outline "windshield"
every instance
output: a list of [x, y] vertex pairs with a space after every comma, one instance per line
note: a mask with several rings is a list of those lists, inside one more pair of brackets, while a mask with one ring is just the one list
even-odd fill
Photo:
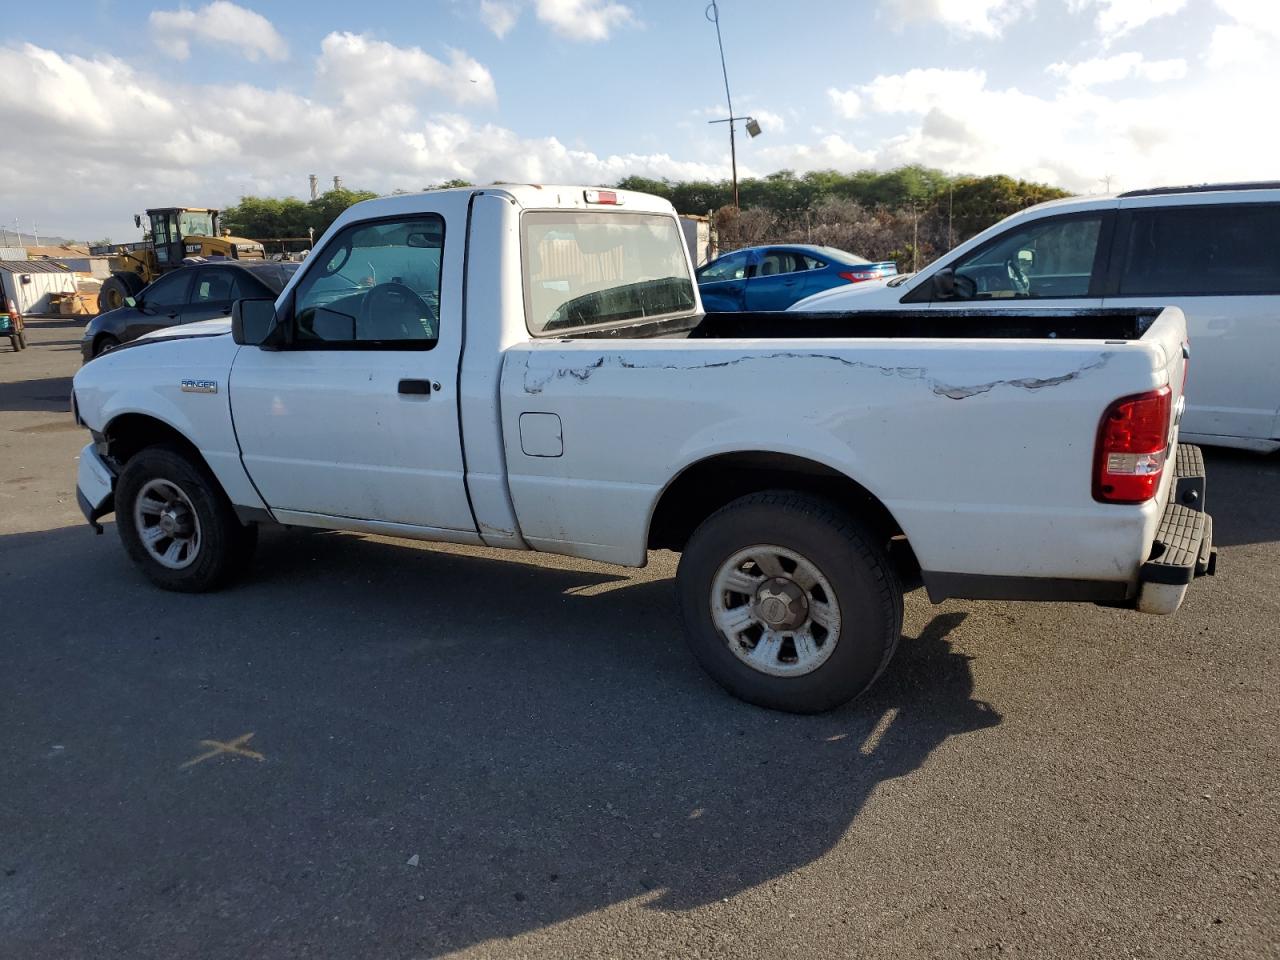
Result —
[[564, 212], [531, 212], [524, 216], [524, 266], [527, 328], [534, 336], [562, 332], [569, 329], [691, 312], [696, 304], [683, 240], [673, 217], [654, 214]]
[[214, 237], [213, 214], [207, 211], [185, 211], [180, 214], [180, 232], [183, 237], [193, 236]]

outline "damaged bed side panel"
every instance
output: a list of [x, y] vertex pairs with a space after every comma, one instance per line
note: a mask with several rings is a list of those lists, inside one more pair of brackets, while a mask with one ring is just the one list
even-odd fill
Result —
[[[1089, 482], [1100, 414], [1116, 398], [1161, 386], [1168, 378], [1157, 331], [1131, 342], [1043, 340], [726, 340], [536, 341], [512, 348], [504, 365], [501, 395], [510, 490], [522, 531], [535, 548], [634, 565], [644, 563], [648, 521], [662, 490], [688, 466], [719, 454], [754, 451], [795, 455], [841, 471], [874, 493], [894, 515], [926, 570], [1083, 579], [1124, 579], [1155, 528], [1154, 508], [1118, 511], [1093, 501]], [[521, 420], [541, 431], [535, 449], [521, 444]], [[547, 447], [548, 417], [559, 433]]]

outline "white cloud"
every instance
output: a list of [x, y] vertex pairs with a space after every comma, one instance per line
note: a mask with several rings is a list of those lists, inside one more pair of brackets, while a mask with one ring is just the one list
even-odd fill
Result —
[[1182, 79], [1187, 76], [1187, 63], [1183, 58], [1149, 61], [1139, 52], [1128, 52], [1104, 58], [1097, 58], [1075, 63], [1060, 62], [1052, 64], [1045, 69], [1052, 75], [1064, 78], [1069, 86], [1085, 88], [1133, 78], [1156, 82], [1163, 82]]
[[1212, 34], [1207, 59], [1210, 66], [1221, 67], [1254, 63], [1266, 59], [1272, 46], [1280, 44], [1280, 4], [1272, 2], [1259, 3], [1254, 0], [1217, 0], [1217, 7], [1234, 22], [1216, 25]]
[[480, 15], [483, 22], [495, 35], [501, 39], [511, 30], [519, 19], [520, 11], [520, 4], [514, 0], [481, 0], [480, 7]]
[[[874, 125], [891, 116], [908, 116], [908, 126], [901, 132], [860, 147], [878, 168], [918, 162], [956, 172], [1001, 173], [1040, 179], [1082, 192], [1097, 189], [1097, 180], [1110, 173], [1125, 188], [1166, 183], [1256, 179], [1266, 173], [1265, 159], [1280, 153], [1280, 127], [1257, 122], [1256, 104], [1237, 95], [1244, 79], [1255, 89], [1269, 89], [1280, 82], [1280, 34], [1266, 45], [1267, 58], [1244, 69], [1209, 69], [1192, 76], [1182, 60], [1147, 61], [1140, 54], [1125, 54], [1078, 63], [1053, 64], [1048, 70], [1065, 81], [1059, 90], [1046, 96], [990, 85], [984, 71], [927, 69], [880, 76], [850, 92], [859, 95], [868, 121]], [[1094, 87], [1133, 78], [1151, 81], [1185, 80], [1175, 85], [1133, 86], [1104, 95]]]
[[1107, 43], [1141, 27], [1154, 20], [1180, 12], [1187, 5], [1187, 0], [1069, 0], [1069, 8], [1076, 12], [1096, 7], [1095, 27]]
[[855, 119], [862, 113], [862, 97], [855, 90], [840, 90], [836, 88], [828, 88], [827, 94], [837, 114], [844, 119]]
[[[497, 180], [610, 184], [631, 173], [680, 179], [728, 177], [728, 161], [705, 163], [682, 159], [665, 152], [607, 154], [570, 147], [554, 136], [524, 137], [502, 126], [383, 97], [379, 84], [403, 84], [395, 66], [423, 63], [421, 51], [384, 47], [350, 35], [333, 34], [321, 57], [327, 67], [311, 96], [258, 85], [186, 85], [167, 75], [148, 75], [113, 57], [82, 58], [32, 46], [0, 48], [0, 128], [22, 130], [24, 136], [0, 138], [0, 208], [22, 216], [55, 195], [61, 212], [40, 221], [85, 240], [90, 233], [128, 240], [134, 233], [129, 215], [163, 200], [214, 206], [232, 203], [242, 194], [303, 195], [307, 174], [342, 175], [349, 186], [388, 192], [397, 188], [413, 190], [455, 176], [483, 184]], [[377, 68], [355, 97], [339, 85], [358, 59]], [[432, 84], [447, 95], [456, 78]], [[438, 61], [424, 72], [451, 69]]]
[[893, 22], [936, 21], [952, 31], [964, 35], [978, 35], [994, 38], [1000, 36], [1005, 28], [1033, 7], [1035, 0], [886, 0], [885, 13]]
[[491, 74], [485, 67], [461, 51], [449, 50], [450, 60], [447, 64], [416, 47], [401, 47], [363, 35], [334, 32], [323, 38], [317, 72], [320, 91], [339, 97], [347, 105], [376, 109], [385, 105], [403, 103], [426, 91], [438, 91], [457, 104], [496, 102], [496, 92]]
[[859, 90], [869, 109], [876, 112], [891, 113], [923, 113], [942, 100], [958, 102], [978, 94], [985, 88], [986, 76], [985, 71], [974, 69], [962, 70], [927, 68], [910, 70], [902, 74], [892, 75], [879, 75]]
[[875, 166], [878, 160], [875, 150], [861, 149], [838, 134], [825, 134], [814, 144], [794, 144], [763, 147], [752, 154], [750, 162], [746, 164], [740, 163], [739, 176], [754, 176], [782, 169], [791, 169], [801, 172], [825, 169], [851, 170]]
[[263, 57], [272, 60], [283, 60], [289, 55], [286, 41], [266, 17], [226, 0], [215, 0], [200, 9], [158, 10], [150, 13], [149, 22], [154, 37], [164, 52], [179, 60], [186, 60], [190, 55], [191, 41], [203, 41], [235, 47], [249, 60], [256, 61]]
[[538, 19], [549, 25], [556, 33], [570, 40], [583, 41], [599, 41], [607, 39], [614, 29], [634, 24], [636, 20], [634, 12], [629, 6], [609, 0], [535, 0], [535, 8]]
[[787, 125], [785, 119], [780, 115], [772, 111], [765, 109], [756, 108], [751, 111], [750, 115], [754, 117], [760, 125], [763, 131], [774, 135], [785, 132]]

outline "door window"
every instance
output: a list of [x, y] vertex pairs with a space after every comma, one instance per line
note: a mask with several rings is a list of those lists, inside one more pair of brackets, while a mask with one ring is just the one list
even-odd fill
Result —
[[169, 245], [176, 242], [180, 239], [176, 214], [153, 214], [151, 219], [153, 244], [157, 262], [163, 264], [168, 264], [171, 260], [171, 249]]
[[775, 250], [769, 250], [762, 259], [757, 272], [757, 276], [770, 276], [797, 272], [805, 268], [802, 264], [802, 258], [796, 254], [787, 251]]
[[953, 265], [956, 275], [970, 278], [975, 286], [975, 299], [1018, 299], [1084, 297], [1088, 295], [1102, 224], [1102, 214], [1040, 221], [1010, 231]]
[[343, 229], [310, 263], [297, 288], [294, 311], [295, 347], [334, 348], [378, 347], [422, 350], [434, 348], [439, 336], [439, 309], [444, 229], [444, 220], [435, 214], [412, 218], [356, 224]]
[[144, 291], [140, 299], [150, 308], [157, 308], [181, 306], [186, 304], [191, 277], [189, 269], [183, 269], [167, 275], [157, 280]]
[[809, 270], [816, 270], [821, 269], [827, 266], [825, 262], [809, 255], [800, 255], [800, 259], [802, 263], [802, 269]]
[[1280, 204], [1198, 206], [1134, 209], [1119, 292], [1120, 296], [1172, 295], [1280, 294], [1280, 246], [1275, 239], [1280, 235]]
[[237, 277], [233, 271], [225, 269], [204, 270], [197, 277], [191, 300], [193, 304], [225, 302], [237, 299], [242, 295], [238, 289]]
[[740, 252], [725, 255], [701, 270], [698, 274], [698, 282], [705, 282], [743, 279], [747, 274], [748, 254]]

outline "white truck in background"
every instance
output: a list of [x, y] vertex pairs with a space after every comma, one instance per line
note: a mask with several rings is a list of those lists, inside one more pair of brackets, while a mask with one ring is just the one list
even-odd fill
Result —
[[900, 635], [903, 591], [922, 582], [935, 602], [948, 597], [1084, 601], [1166, 615], [1176, 610], [1195, 576], [1213, 571], [1212, 526], [1204, 509], [1204, 469], [1196, 448], [1177, 445], [1186, 362], [1184, 318], [1178, 310], [972, 311], [939, 324], [927, 314], [703, 314], [676, 216], [668, 203], [641, 193], [526, 185], [430, 192], [362, 202], [341, 215], [277, 301], [238, 301], [231, 319], [174, 328], [113, 350], [85, 365], [74, 379], [74, 414], [94, 435], [80, 458], [77, 496], [90, 524], [114, 510], [124, 548], [155, 583], [169, 590], [205, 591], [246, 569], [260, 522], [557, 553], [639, 567], [655, 547], [682, 551], [677, 580], [687, 638], [700, 663], [727, 689], [750, 702], [791, 711], [824, 711], [864, 691], [887, 665]]

